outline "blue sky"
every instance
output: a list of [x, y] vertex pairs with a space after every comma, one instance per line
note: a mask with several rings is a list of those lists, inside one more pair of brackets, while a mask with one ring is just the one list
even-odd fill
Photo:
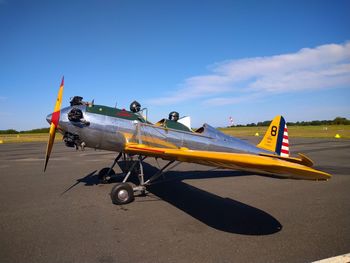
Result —
[[66, 76], [63, 105], [68, 105], [70, 96], [81, 95], [86, 100], [95, 99], [95, 103], [126, 108], [135, 99], [148, 108], [151, 121], [157, 121], [173, 110], [179, 111], [181, 115], [190, 115], [195, 128], [205, 122], [217, 126], [226, 126], [231, 115], [235, 123], [243, 124], [271, 119], [278, 114], [283, 114], [287, 121], [330, 119], [340, 116], [350, 118], [350, 1], [219, 1], [88, 1], [62, 1], [0, 0], [0, 129], [12, 128], [22, 130], [48, 126], [44, 117], [52, 111], [62, 75]]

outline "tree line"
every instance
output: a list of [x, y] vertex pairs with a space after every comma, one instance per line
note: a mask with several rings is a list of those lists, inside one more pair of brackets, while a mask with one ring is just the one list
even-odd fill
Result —
[[[287, 122], [287, 126], [311, 126], [330, 125], [350, 125], [350, 120], [347, 119], [343, 117], [337, 117], [333, 120], [319, 120], [307, 121]], [[269, 121], [265, 121], [256, 123], [252, 123], [244, 125], [234, 125], [229, 127], [252, 127], [259, 126], [263, 127], [265, 126], [269, 126], [271, 122], [271, 120], [267, 120]]]
[[30, 134], [37, 133], [49, 133], [49, 129], [51, 128], [38, 128], [40, 129], [35, 129], [23, 131], [18, 131], [14, 129], [0, 130], [0, 134], [27, 134], [32, 133]]
[[[350, 125], [350, 120], [347, 119], [343, 117], [337, 117], [333, 120], [321, 120], [294, 122], [287, 122], [287, 126], [311, 126], [330, 125]], [[22, 134], [49, 133], [49, 128], [38, 128], [40, 129], [35, 129], [23, 131], [18, 131], [14, 129], [0, 130], [0, 134]], [[256, 127], [256, 126], [260, 127], [269, 126], [271, 122], [271, 120], [266, 121], [247, 124], [245, 125], [241, 125], [241, 124], [229, 126], [230, 127]]]

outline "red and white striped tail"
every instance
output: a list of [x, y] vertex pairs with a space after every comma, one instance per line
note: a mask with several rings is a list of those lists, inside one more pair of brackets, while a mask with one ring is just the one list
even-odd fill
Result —
[[286, 123], [284, 127], [284, 128], [282, 144], [280, 156], [287, 157], [289, 157], [289, 146], [288, 131]]

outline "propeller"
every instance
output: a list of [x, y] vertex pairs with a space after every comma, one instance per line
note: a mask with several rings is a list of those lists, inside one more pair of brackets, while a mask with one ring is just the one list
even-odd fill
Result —
[[61, 107], [63, 90], [64, 86], [64, 77], [62, 77], [61, 85], [60, 86], [57, 97], [55, 106], [54, 108], [54, 112], [47, 117], [51, 116], [50, 127], [48, 144], [47, 145], [45, 161], [44, 172], [46, 171], [47, 164], [50, 157], [50, 156], [54, 141], [57, 127], [59, 122], [60, 116], [60, 111]]

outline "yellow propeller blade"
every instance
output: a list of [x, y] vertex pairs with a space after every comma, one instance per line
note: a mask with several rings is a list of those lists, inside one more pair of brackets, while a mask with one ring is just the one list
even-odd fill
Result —
[[60, 112], [62, 100], [63, 91], [64, 87], [64, 77], [62, 77], [62, 79], [55, 105], [54, 110], [54, 111], [51, 116], [51, 121], [49, 134], [49, 138], [46, 151], [45, 164], [44, 169], [44, 173], [46, 170], [47, 164], [50, 157], [50, 156], [54, 141], [57, 127], [59, 122], [60, 116]]

